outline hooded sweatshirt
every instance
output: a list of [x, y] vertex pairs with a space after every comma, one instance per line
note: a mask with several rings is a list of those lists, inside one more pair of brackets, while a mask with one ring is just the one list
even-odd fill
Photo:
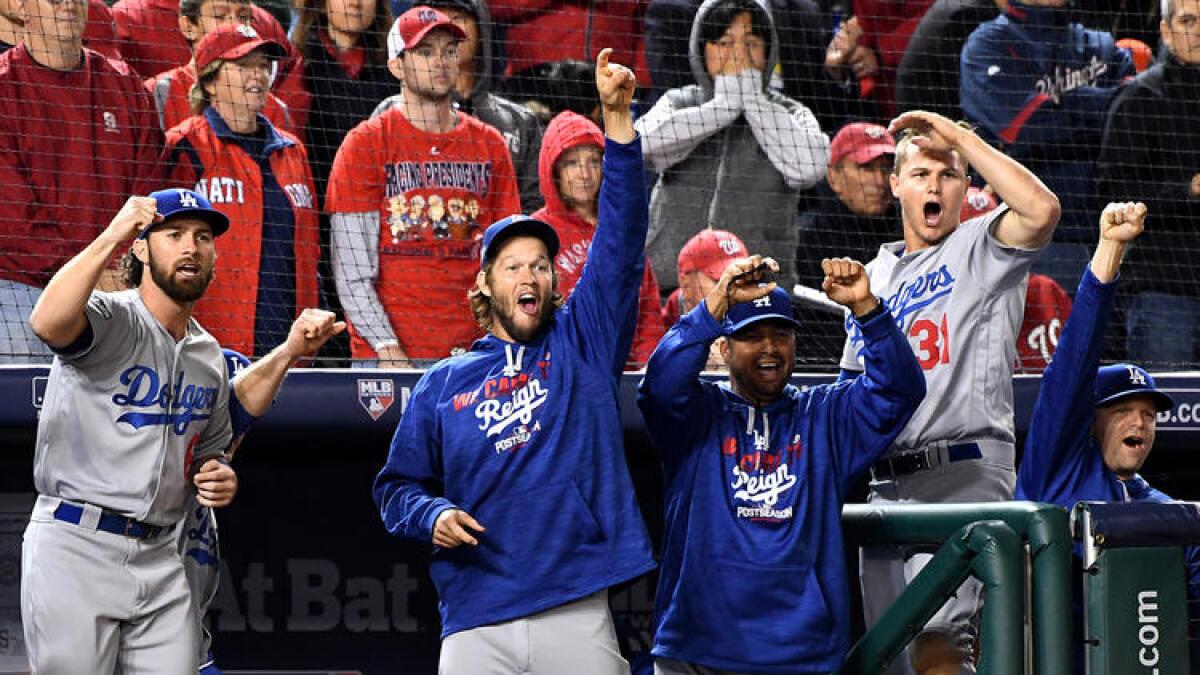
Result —
[[840, 667], [849, 646], [850, 598], [841, 527], [841, 509], [852, 484], [887, 448], [915, 412], [925, 393], [924, 377], [907, 341], [884, 311], [860, 324], [866, 343], [867, 372], [859, 379], [801, 389], [789, 385], [766, 406], [756, 406], [722, 384], [699, 379], [713, 341], [729, 331], [701, 303], [670, 329], [649, 363], [637, 397], [651, 440], [662, 456], [665, 491], [665, 530], [655, 608], [654, 655], [726, 671], [787, 674], [831, 672]]
[[644, 257], [641, 252], [646, 230], [646, 193], [638, 143], [606, 143], [599, 223], [593, 243], [598, 253], [564, 307], [556, 311], [546, 330], [528, 342], [509, 342], [491, 334], [475, 342], [468, 353], [441, 361], [420, 379], [393, 438], [387, 462], [374, 483], [374, 498], [389, 533], [430, 543], [436, 518], [449, 507], [465, 510], [488, 530], [478, 536], [479, 545], [433, 550], [430, 573], [438, 592], [444, 637], [463, 630], [508, 621], [566, 604], [649, 571], [655, 566], [625, 460], [618, 397], [621, 367], [630, 347]]
[[[604, 136], [598, 127], [587, 118], [567, 110], [554, 118], [548, 126], [541, 145], [539, 168], [541, 193], [545, 200], [546, 206], [534, 213], [533, 217], [550, 224], [556, 231], [560, 240], [560, 251], [554, 262], [558, 273], [558, 290], [565, 296], [569, 295], [582, 275], [594, 233], [596, 228], [569, 208], [560, 197], [555, 178], [555, 165], [563, 154], [573, 148], [584, 145], [604, 146]], [[640, 368], [644, 366], [664, 332], [659, 301], [659, 289], [651, 269], [648, 264], [643, 275], [639, 297], [637, 323], [633, 344], [626, 367]]]
[[657, 279], [667, 291], [677, 287], [676, 259], [680, 250], [693, 235], [705, 228], [723, 229], [738, 235], [750, 251], [774, 257], [780, 264], [780, 282], [790, 288], [795, 281], [794, 253], [799, 239], [793, 221], [799, 198], [797, 191], [811, 187], [825, 176], [830, 144], [809, 108], [770, 89], [770, 77], [779, 61], [779, 39], [771, 22], [770, 51], [762, 71], [748, 70], [739, 75], [710, 77], [706, 69], [700, 28], [705, 17], [720, 0], [707, 0], [696, 13], [690, 41], [690, 60], [696, 84], [667, 91], [637, 124], [648, 163], [661, 174], [651, 196], [651, 224], [646, 246]]
[[[542, 126], [536, 115], [526, 107], [491, 93], [493, 65], [493, 24], [486, 5], [478, 0], [436, 0], [425, 4], [436, 9], [454, 8], [468, 13], [475, 17], [478, 28], [475, 81], [472, 90], [462, 97], [455, 93], [455, 106], [460, 110], [497, 129], [503, 137], [511, 154], [520, 193], [520, 205], [523, 213], [531, 213], [543, 206], [543, 198], [538, 185], [538, 161], [542, 135]], [[372, 117], [400, 104], [400, 95], [396, 94], [385, 99], [375, 108]]]

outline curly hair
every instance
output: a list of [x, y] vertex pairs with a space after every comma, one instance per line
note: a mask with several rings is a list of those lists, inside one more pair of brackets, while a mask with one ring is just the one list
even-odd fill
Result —
[[120, 269], [123, 282], [128, 289], [136, 288], [140, 285], [144, 271], [145, 265], [134, 254], [132, 245], [125, 253], [120, 262]]

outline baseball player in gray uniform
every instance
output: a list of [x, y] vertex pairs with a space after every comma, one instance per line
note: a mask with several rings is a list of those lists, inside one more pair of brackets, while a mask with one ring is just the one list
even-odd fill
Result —
[[[1042, 248], [1051, 240], [1061, 210], [1057, 199], [1036, 176], [965, 128], [938, 114], [910, 111], [892, 122], [890, 131], [905, 133], [897, 147], [891, 186], [902, 207], [903, 240], [883, 245], [867, 267], [873, 293], [883, 299], [925, 371], [928, 395], [888, 452], [872, 467], [871, 503], [991, 502], [1011, 499], [1015, 482], [1012, 378], [1016, 339], [1022, 319], [1027, 272]], [[981, 585], [972, 578], [930, 622], [909, 651], [911, 664], [900, 658], [890, 673], [975, 672], [972, 663], [973, 620], [979, 608]], [[870, 549], [863, 552], [861, 573], [867, 623], [873, 624], [929, 559], [931, 553], [891, 549]], [[958, 217], [972, 166], [1006, 205], [960, 225]], [[853, 322], [846, 321], [848, 336], [841, 364], [845, 377], [862, 371], [862, 338]]]
[[[231, 440], [227, 376], [219, 345], [191, 317], [192, 308], [213, 278], [216, 238], [228, 228], [228, 220], [202, 196], [189, 190], [162, 190], [148, 197], [131, 197], [99, 237], [62, 268], [48, 284], [29, 320], [33, 331], [56, 352], [37, 433], [33, 480], [39, 493], [25, 536], [22, 554], [22, 620], [33, 673], [183, 673], [195, 671], [199, 631], [173, 532], [193, 494], [204, 507], [228, 505], [236, 491], [236, 477], [223, 455]], [[110, 258], [132, 240], [124, 271], [130, 290], [116, 293], [92, 292]]]

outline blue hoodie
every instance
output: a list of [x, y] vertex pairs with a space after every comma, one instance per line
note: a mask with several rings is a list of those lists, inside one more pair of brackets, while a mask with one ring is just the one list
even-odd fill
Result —
[[652, 441], [662, 456], [665, 484], [665, 533], [656, 602], [655, 656], [726, 670], [759, 673], [826, 673], [840, 667], [849, 646], [850, 608], [840, 513], [852, 481], [886, 450], [925, 397], [925, 379], [909, 345], [886, 312], [862, 324], [866, 370], [858, 379], [800, 390], [790, 385], [768, 406], [757, 408], [727, 387], [698, 379], [713, 340], [723, 333], [703, 302], [668, 332], [649, 361], [638, 399]]
[[[1094, 388], [1106, 327], [1111, 319], [1117, 282], [1103, 284], [1094, 276], [1089, 266], [1085, 271], [1074, 299], [1071, 313], [1060, 335], [1054, 358], [1043, 374], [1041, 387], [1031, 420], [1016, 484], [1015, 499], [1052, 503], [1070, 510], [1079, 501], [1125, 502], [1134, 501], [1167, 502], [1173, 499], [1152, 487], [1138, 474], [1124, 482], [1106, 466], [1100, 448], [1092, 435]], [[1200, 548], [1188, 547], [1186, 551], [1189, 581], [1189, 597], [1194, 601], [1200, 598]], [[1082, 638], [1082, 603], [1078, 593], [1075, 599], [1075, 631]]]
[[491, 334], [477, 341], [468, 353], [439, 362], [419, 380], [393, 439], [387, 461], [374, 483], [374, 497], [389, 533], [430, 543], [437, 515], [449, 508], [463, 509], [488, 529], [477, 537], [480, 545], [434, 550], [430, 572], [439, 595], [444, 637], [462, 630], [519, 618], [567, 603], [643, 574], [654, 567], [650, 547], [626, 465], [618, 406], [619, 376], [631, 344], [645, 257], [643, 251], [648, 215], [640, 139], [624, 145], [607, 138], [597, 227], [585, 271], [566, 305], [556, 312], [546, 332], [530, 342], [510, 343]]

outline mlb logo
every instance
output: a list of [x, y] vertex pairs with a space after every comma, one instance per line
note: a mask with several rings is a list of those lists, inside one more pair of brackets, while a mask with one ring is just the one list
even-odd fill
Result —
[[395, 383], [390, 379], [359, 379], [357, 382], [359, 403], [373, 420], [378, 420], [391, 406], [395, 399]]

